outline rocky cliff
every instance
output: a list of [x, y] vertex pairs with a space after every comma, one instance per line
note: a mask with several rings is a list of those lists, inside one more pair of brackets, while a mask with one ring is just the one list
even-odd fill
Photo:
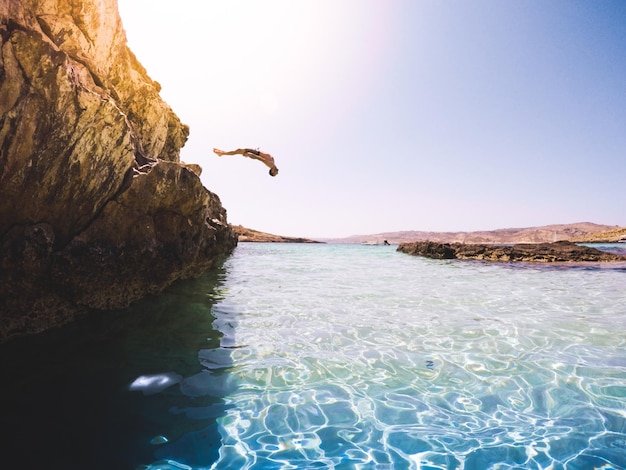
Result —
[[1, 0], [0, 13], [0, 338], [41, 330], [68, 321], [86, 309], [120, 307], [146, 294], [158, 292], [175, 280], [200, 274], [236, 246], [236, 236], [227, 224], [226, 213], [218, 197], [203, 187], [197, 166], [181, 164], [179, 154], [189, 132], [159, 95], [160, 87], [147, 74], [128, 47], [115, 0]]

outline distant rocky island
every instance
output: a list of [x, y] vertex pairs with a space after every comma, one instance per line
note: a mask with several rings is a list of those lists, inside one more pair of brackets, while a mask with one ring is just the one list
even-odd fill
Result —
[[247, 228], [240, 225], [233, 225], [232, 228], [238, 238], [238, 242], [253, 242], [286, 243], [323, 243], [321, 242], [306, 238], [296, 237], [291, 237], [271, 234]]
[[569, 241], [561, 241], [549, 243], [530, 244], [526, 243], [510, 245], [483, 244], [442, 243], [427, 241], [412, 242], [398, 245], [397, 251], [412, 255], [421, 256], [434, 259], [450, 259], [516, 262], [549, 263], [594, 262], [626, 262], [626, 256], [606, 252], [587, 246], [581, 246]]

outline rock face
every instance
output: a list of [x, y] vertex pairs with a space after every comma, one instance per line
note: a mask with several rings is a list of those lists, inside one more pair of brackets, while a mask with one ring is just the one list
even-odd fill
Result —
[[68, 321], [88, 308], [117, 308], [149, 293], [158, 292], [177, 279], [198, 275], [235, 247], [236, 241], [218, 197], [202, 187], [197, 166], [180, 163], [180, 152], [189, 132], [159, 95], [160, 85], [150, 79], [128, 47], [115, 0], [2, 0], [0, 8], [0, 341], [14, 335], [38, 331]]
[[601, 251], [596, 249], [577, 245], [571, 242], [565, 241], [551, 243], [529, 244], [519, 244], [510, 246], [477, 244], [441, 243], [427, 241], [423, 242], [405, 243], [398, 246], [397, 250], [404, 253], [436, 259], [468, 259], [513, 262], [539, 262], [543, 263], [554, 262], [610, 262], [617, 261], [626, 262], [626, 257]]

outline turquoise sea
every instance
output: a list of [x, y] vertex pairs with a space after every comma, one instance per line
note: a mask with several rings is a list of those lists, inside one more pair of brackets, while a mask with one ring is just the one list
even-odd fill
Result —
[[[554, 266], [430, 260], [398, 253], [395, 246], [263, 244], [241, 243], [223, 265], [197, 280], [178, 283], [164, 294], [116, 312], [95, 313], [78, 322], [35, 337], [16, 340], [0, 347], [2, 426], [1, 449], [6, 468], [113, 469], [553, 469], [626, 469], [626, 265]], [[605, 245], [603, 249], [620, 250], [621, 245]]]

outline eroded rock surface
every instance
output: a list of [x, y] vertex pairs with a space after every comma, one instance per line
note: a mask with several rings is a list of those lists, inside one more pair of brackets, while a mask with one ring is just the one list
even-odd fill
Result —
[[612, 262], [617, 261], [626, 262], [626, 257], [611, 253], [604, 252], [594, 248], [584, 246], [580, 246], [568, 241], [562, 241], [551, 243], [504, 245], [497, 245], [450, 243], [441, 243], [426, 241], [422, 242], [404, 243], [399, 245], [397, 250], [408, 254], [422, 256], [435, 259], [468, 259], [513, 262]]
[[115, 0], [3, 0], [0, 9], [0, 338], [37, 331], [69, 320], [87, 308], [109, 308], [122, 306], [149, 293], [158, 292], [177, 279], [198, 275], [235, 247], [236, 237], [226, 222], [226, 212], [217, 197], [201, 185], [198, 166], [180, 163], [180, 151], [190, 131], [159, 96], [160, 85], [149, 77], [128, 47]]

